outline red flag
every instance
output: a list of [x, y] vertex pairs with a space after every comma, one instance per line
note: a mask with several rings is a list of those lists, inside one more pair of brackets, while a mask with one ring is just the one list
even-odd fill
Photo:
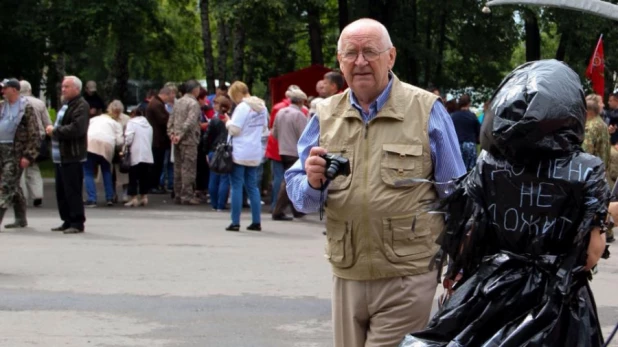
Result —
[[591, 80], [594, 92], [603, 97], [605, 92], [605, 79], [604, 74], [605, 66], [604, 55], [603, 36], [601, 35], [588, 67], [586, 73], [587, 78]]

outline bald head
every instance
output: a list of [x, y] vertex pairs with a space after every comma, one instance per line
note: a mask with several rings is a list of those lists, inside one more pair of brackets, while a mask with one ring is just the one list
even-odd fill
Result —
[[383, 50], [389, 48], [393, 46], [389, 33], [386, 27], [381, 23], [373, 19], [368, 18], [364, 18], [355, 21], [346, 26], [342, 32], [339, 38], [337, 46], [337, 50], [340, 51], [344, 49], [344, 43], [345, 39], [349, 36], [357, 36], [367, 32], [372, 32], [380, 37], [380, 42]]

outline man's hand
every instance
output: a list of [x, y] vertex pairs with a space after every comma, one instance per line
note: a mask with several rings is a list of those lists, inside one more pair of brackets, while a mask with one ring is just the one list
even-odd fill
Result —
[[25, 158], [21, 158], [20, 163], [20, 167], [23, 169], [27, 168], [30, 164], [30, 161], [29, 160]]
[[178, 145], [179, 141], [180, 141], [180, 137], [178, 136], [173, 136], [172, 138], [172, 142], [174, 145]]
[[313, 147], [310, 152], [310, 154], [305, 163], [305, 170], [307, 174], [308, 182], [311, 187], [315, 189], [321, 189], [323, 183], [326, 183], [326, 178], [324, 175], [326, 171], [326, 161], [319, 156], [322, 155], [327, 154], [327, 150], [323, 148], [319, 147]]
[[616, 132], [617, 128], [615, 125], [609, 125], [608, 128], [609, 134], [614, 134]]
[[54, 128], [52, 125], [50, 125], [46, 127], [46, 134], [49, 136], [51, 136], [53, 132]]

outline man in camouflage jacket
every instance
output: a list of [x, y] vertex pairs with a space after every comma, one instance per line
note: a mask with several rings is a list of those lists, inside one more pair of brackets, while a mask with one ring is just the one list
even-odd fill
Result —
[[24, 169], [34, 162], [39, 153], [40, 140], [38, 124], [34, 110], [30, 103], [19, 94], [20, 84], [16, 79], [3, 80], [0, 84], [5, 101], [0, 105], [0, 223], [1, 223], [7, 208], [13, 204], [15, 216], [15, 222], [4, 226], [8, 228], [21, 228], [27, 226], [26, 211], [26, 202], [20, 184], [20, 178]]

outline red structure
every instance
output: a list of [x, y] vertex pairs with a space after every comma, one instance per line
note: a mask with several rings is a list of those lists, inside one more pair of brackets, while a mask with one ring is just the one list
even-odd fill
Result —
[[316, 85], [318, 81], [323, 79], [324, 74], [333, 70], [320, 65], [312, 65], [312, 66], [270, 79], [269, 84], [271, 95], [271, 105], [273, 105], [285, 98], [285, 93], [290, 85], [297, 85], [309, 96], [317, 96], [316, 89]]

